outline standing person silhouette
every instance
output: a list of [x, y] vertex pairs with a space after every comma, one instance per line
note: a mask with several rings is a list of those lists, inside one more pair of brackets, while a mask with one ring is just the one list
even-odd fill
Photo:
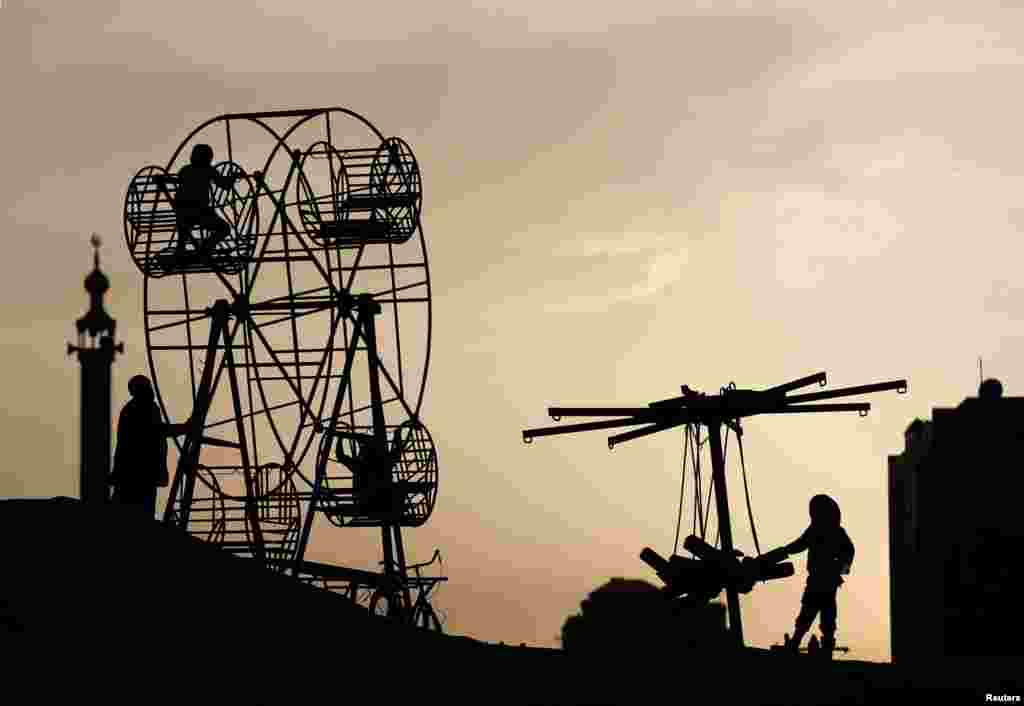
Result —
[[157, 487], [165, 487], [168, 483], [167, 453], [168, 449], [167, 438], [187, 433], [190, 420], [180, 424], [164, 424], [149, 378], [137, 374], [129, 382], [128, 386], [131, 397], [120, 413], [117, 430], [117, 440], [112, 473], [108, 481], [114, 488], [113, 501], [118, 504], [136, 508], [149, 519], [154, 519]]
[[837, 614], [837, 591], [843, 582], [842, 575], [848, 574], [854, 558], [855, 551], [851, 540], [841, 525], [841, 513], [838, 504], [828, 495], [816, 495], [810, 500], [809, 507], [811, 523], [798, 539], [781, 549], [787, 555], [808, 550], [807, 564], [808, 576], [804, 593], [801, 600], [801, 609], [795, 621], [795, 632], [791, 641], [787, 641], [787, 647], [794, 652], [798, 652], [801, 641], [820, 611], [820, 628], [822, 635], [822, 647], [828, 655], [834, 650]]
[[197, 249], [199, 257], [204, 258], [211, 254], [218, 243], [230, 234], [230, 226], [217, 215], [210, 203], [210, 188], [212, 183], [223, 189], [230, 189], [239, 175], [227, 176], [219, 174], [212, 165], [214, 151], [208, 144], [198, 144], [193, 147], [190, 163], [179, 169], [174, 203], [178, 236], [176, 254], [179, 258], [186, 255], [186, 244], [194, 241], [191, 235], [192, 228], [198, 226], [209, 230], [210, 234]]

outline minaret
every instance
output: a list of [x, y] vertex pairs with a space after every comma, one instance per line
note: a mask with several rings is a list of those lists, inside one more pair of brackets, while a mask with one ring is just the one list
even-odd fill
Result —
[[98, 250], [102, 240], [94, 233], [90, 240], [94, 250], [94, 269], [85, 279], [84, 286], [90, 297], [90, 310], [76, 322], [78, 345], [68, 344], [68, 355], [77, 352], [81, 366], [80, 449], [80, 498], [84, 503], [105, 504], [109, 495], [107, 481], [111, 466], [111, 367], [115, 353], [123, 353], [123, 344], [114, 345], [115, 322], [104, 310], [102, 298], [109, 288], [109, 279], [100, 271]]

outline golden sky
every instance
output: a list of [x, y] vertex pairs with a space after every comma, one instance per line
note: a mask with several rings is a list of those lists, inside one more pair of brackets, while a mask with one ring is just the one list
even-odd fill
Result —
[[[113, 284], [107, 302], [127, 351], [115, 366], [114, 414], [127, 399], [126, 380], [145, 369], [141, 279], [122, 240], [121, 209], [127, 182], [142, 165], [163, 161], [193, 127], [218, 113], [334, 105], [349, 106], [412, 145], [421, 166], [434, 313], [433, 354], [423, 417], [438, 445], [442, 476], [437, 509], [426, 527], [405, 533], [413, 561], [442, 548], [450, 581], [436, 597], [451, 632], [496, 642], [553, 645], [563, 620], [590, 590], [614, 575], [657, 580], [636, 556], [644, 546], [672, 552], [682, 441], [674, 431], [608, 451], [602, 432], [521, 444], [521, 429], [546, 424], [548, 404], [640, 404], [677, 394], [681, 383], [710, 393], [730, 382], [757, 389], [825, 369], [831, 388], [906, 377], [911, 393], [873, 395], [871, 415], [806, 415], [751, 419], [745, 440], [758, 533], [765, 549], [793, 540], [806, 525], [808, 497], [823, 491], [836, 497], [859, 555], [840, 597], [839, 636], [863, 660], [889, 656], [886, 455], [902, 450], [902, 431], [910, 420], [975, 393], [978, 356], [1012, 396], [1023, 343], [1014, 328], [1024, 304], [1012, 282], [1023, 252], [1017, 238], [1024, 173], [1018, 136], [1024, 104], [1014, 88], [1024, 72], [1024, 11], [997, 3], [665, 2], [595, 3], [399, 2], [350, 5], [325, 0], [4, 2], [0, 20], [4, 101], [0, 182], [7, 255], [0, 260], [6, 314], [1, 324], [7, 468], [0, 477], [0, 496], [77, 495], [78, 366], [63, 347], [86, 303], [80, 284], [90, 265], [89, 233], [104, 234], [103, 266]], [[747, 639], [768, 646], [792, 628], [803, 580], [803, 557], [796, 578], [759, 587], [743, 600]], [[372, 565], [376, 534], [317, 528], [314, 557], [347, 565]], [[752, 553], [737, 467], [729, 469], [737, 545]]]

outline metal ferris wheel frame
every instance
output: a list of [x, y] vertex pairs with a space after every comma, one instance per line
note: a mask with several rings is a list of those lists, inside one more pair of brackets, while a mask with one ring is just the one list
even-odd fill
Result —
[[[186, 135], [164, 167], [144, 167], [131, 182], [125, 202], [125, 233], [134, 260], [146, 277], [144, 297], [147, 355], [159, 406], [170, 420], [172, 404], [160, 386], [159, 356], [186, 354], [193, 412], [189, 436], [178, 446], [179, 460], [164, 519], [188, 527], [197, 483], [209, 495], [207, 511], [220, 518], [207, 527], [207, 535], [278, 568], [290, 565], [299, 573], [314, 512], [331, 510], [342, 525], [382, 526], [386, 573], [406, 578], [400, 526], [420, 526], [431, 513], [436, 492], [436, 451], [419, 418], [429, 369], [432, 317], [428, 260], [420, 220], [422, 193], [418, 166], [406, 142], [384, 136], [369, 120], [347, 108], [330, 108], [225, 114], [206, 121]], [[185, 240], [174, 200], [172, 171], [187, 148], [222, 125], [226, 157], [217, 173], [239, 176], [244, 186], [211, 193], [211, 206], [230, 232], [206, 259], [173, 260], [169, 252]], [[348, 428], [387, 441], [387, 432], [395, 431], [397, 454], [386, 471], [406, 487], [408, 511], [377, 518], [337, 499], [356, 491], [331, 485], [326, 466], [345, 462], [330, 454], [331, 438]], [[421, 350], [404, 349], [399, 307], [420, 304]], [[331, 117], [352, 119], [378, 142], [370, 147], [335, 145], [339, 132]], [[254, 129], [265, 137], [265, 156], [259, 169], [248, 174], [240, 165], [253, 159], [238, 138]], [[161, 310], [152, 290], [180, 278], [181, 308]], [[240, 463], [221, 467], [199, 462], [201, 448], [218, 447], [240, 455]], [[360, 405], [353, 381], [357, 358], [365, 359], [370, 375], [371, 399]], [[226, 377], [234, 413], [208, 422], [215, 391], [224, 387]], [[242, 513], [241, 539], [230, 542], [225, 500]], [[259, 439], [272, 436], [282, 457], [262, 464]], [[304, 152], [294, 142], [322, 117], [322, 132]], [[298, 408], [294, 433], [275, 421], [287, 406]], [[308, 345], [299, 329], [315, 319], [321, 346]], [[277, 291], [259, 292], [260, 275], [273, 271], [278, 275]], [[263, 531], [275, 517], [288, 527], [272, 542]], [[217, 474], [240, 471], [244, 484], [232, 490]], [[281, 382], [293, 397], [283, 403], [267, 390]], [[396, 252], [409, 253], [416, 236], [421, 260], [403, 261]], [[234, 426], [235, 440], [213, 437], [211, 430]], [[318, 180], [313, 173], [317, 160], [326, 161], [330, 176]], [[280, 326], [287, 344], [272, 342], [269, 327]], [[422, 355], [422, 366], [406, 372], [405, 359]], [[316, 287], [300, 286], [299, 262]], [[159, 340], [168, 330], [186, 340], [168, 343]], [[308, 504], [299, 537], [299, 500]], [[210, 307], [194, 307], [204, 287]], [[301, 470], [307, 458], [315, 459], [312, 474]], [[392, 340], [381, 340], [379, 317]], [[295, 481], [304, 481], [312, 492], [299, 492]], [[381, 383], [393, 394], [387, 399], [380, 394]], [[204, 240], [211, 234], [205, 224], [199, 231]], [[270, 123], [291, 120], [284, 130]], [[393, 410], [391, 424], [385, 418], [385, 408]], [[344, 372], [332, 374], [343, 360]], [[360, 474], [349, 466], [349, 479]]]

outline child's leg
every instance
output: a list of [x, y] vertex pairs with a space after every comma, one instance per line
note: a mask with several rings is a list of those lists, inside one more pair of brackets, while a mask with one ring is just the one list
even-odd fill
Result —
[[795, 632], [792, 640], [795, 647], [798, 647], [800, 642], [804, 636], [809, 630], [820, 608], [820, 602], [818, 599], [818, 595], [809, 584], [805, 589], [801, 602], [801, 609], [795, 621]]
[[178, 212], [176, 215], [176, 226], [177, 232], [176, 253], [181, 254], [186, 253], [186, 244], [191, 241], [196, 248], [195, 242], [190, 232], [197, 222], [193, 214], [185, 212]]
[[223, 220], [211, 209], [203, 211], [201, 222], [202, 227], [208, 230], [210, 234], [204, 241], [202, 245], [202, 250], [206, 253], [211, 253], [221, 241], [227, 237], [230, 233], [230, 226]]
[[837, 604], [836, 595], [838, 587], [823, 597], [820, 625], [823, 639], [823, 646], [827, 649], [831, 650], [835, 645], [835, 637], [837, 617]]

